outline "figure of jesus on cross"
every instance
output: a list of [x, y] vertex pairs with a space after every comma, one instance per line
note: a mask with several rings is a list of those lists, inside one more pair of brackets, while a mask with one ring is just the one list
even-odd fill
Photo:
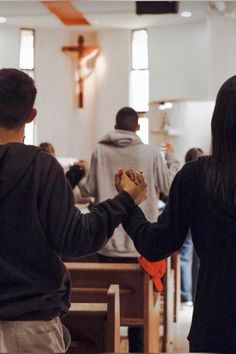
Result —
[[99, 47], [96, 45], [84, 46], [84, 38], [83, 36], [79, 36], [78, 41], [78, 45], [76, 46], [65, 46], [61, 48], [65, 52], [77, 53], [78, 54], [77, 59], [77, 79], [76, 77], [78, 92], [78, 106], [79, 108], [83, 108], [83, 90], [84, 80], [91, 74], [95, 60], [97, 56], [99, 53]]

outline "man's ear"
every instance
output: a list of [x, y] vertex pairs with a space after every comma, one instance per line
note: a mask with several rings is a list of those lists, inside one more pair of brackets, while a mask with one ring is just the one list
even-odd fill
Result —
[[136, 131], [139, 131], [140, 129], [140, 124], [137, 124], [137, 128]]
[[116, 124], [115, 123], [114, 128], [115, 130], [118, 129]]
[[33, 108], [26, 122], [27, 123], [29, 123], [33, 121], [37, 114], [37, 110], [34, 108]]

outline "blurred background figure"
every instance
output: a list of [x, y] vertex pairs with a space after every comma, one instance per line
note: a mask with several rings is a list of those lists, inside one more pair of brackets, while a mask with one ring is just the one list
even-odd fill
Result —
[[47, 142], [42, 142], [39, 146], [42, 150], [46, 152], [55, 157], [55, 150], [52, 144]]
[[[85, 160], [79, 160], [65, 169], [65, 174], [68, 181], [73, 191], [75, 199], [75, 203], [79, 205], [81, 207], [85, 206], [90, 208], [94, 203], [94, 198], [90, 197], [82, 197], [79, 189], [77, 185], [80, 181], [85, 175], [85, 174], [89, 169], [89, 165], [87, 161]], [[48, 142], [43, 142], [38, 146], [45, 152], [46, 152], [54, 157], [56, 157], [55, 149], [54, 148], [52, 144]]]
[[79, 188], [78, 184], [83, 177], [89, 172], [89, 164], [87, 160], [81, 160], [74, 162], [74, 164], [70, 166], [69, 167], [68, 171], [66, 172], [66, 176], [73, 189], [74, 196], [75, 198], [75, 202], [79, 207], [79, 208], [83, 210], [83, 207], [90, 209], [94, 205], [95, 199], [94, 197], [90, 196], [84, 197], [86, 196], [82, 196]]
[[[199, 259], [194, 249], [191, 235], [190, 230], [180, 251], [181, 269], [181, 301], [182, 305], [192, 306], [195, 298], [196, 284], [197, 280], [197, 276], [199, 268]], [[196, 160], [200, 157], [204, 155], [203, 150], [199, 148], [192, 148], [185, 154], [185, 164]]]

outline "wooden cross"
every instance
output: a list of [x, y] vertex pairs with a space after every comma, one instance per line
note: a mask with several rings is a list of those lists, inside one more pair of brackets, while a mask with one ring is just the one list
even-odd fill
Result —
[[[90, 75], [92, 71], [92, 70], [91, 66], [90, 68], [86, 67], [88, 63], [94, 61], [99, 53], [99, 47], [96, 45], [84, 46], [84, 37], [79, 35], [78, 40], [78, 45], [76, 46], [65, 46], [61, 48], [65, 52], [76, 53], [78, 54], [77, 59], [78, 63], [77, 65], [78, 77], [77, 81], [78, 89], [78, 107], [81, 108], [83, 107], [83, 90], [84, 80]], [[87, 73], [84, 72], [85, 67], [87, 69]]]

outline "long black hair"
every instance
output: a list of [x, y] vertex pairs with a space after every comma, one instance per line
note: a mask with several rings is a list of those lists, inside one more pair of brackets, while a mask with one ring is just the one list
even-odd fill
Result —
[[211, 123], [212, 139], [212, 158], [207, 161], [205, 165], [206, 181], [206, 185], [207, 193], [212, 199], [236, 206], [236, 76], [233, 76], [226, 81], [221, 87], [217, 95], [216, 102]]

